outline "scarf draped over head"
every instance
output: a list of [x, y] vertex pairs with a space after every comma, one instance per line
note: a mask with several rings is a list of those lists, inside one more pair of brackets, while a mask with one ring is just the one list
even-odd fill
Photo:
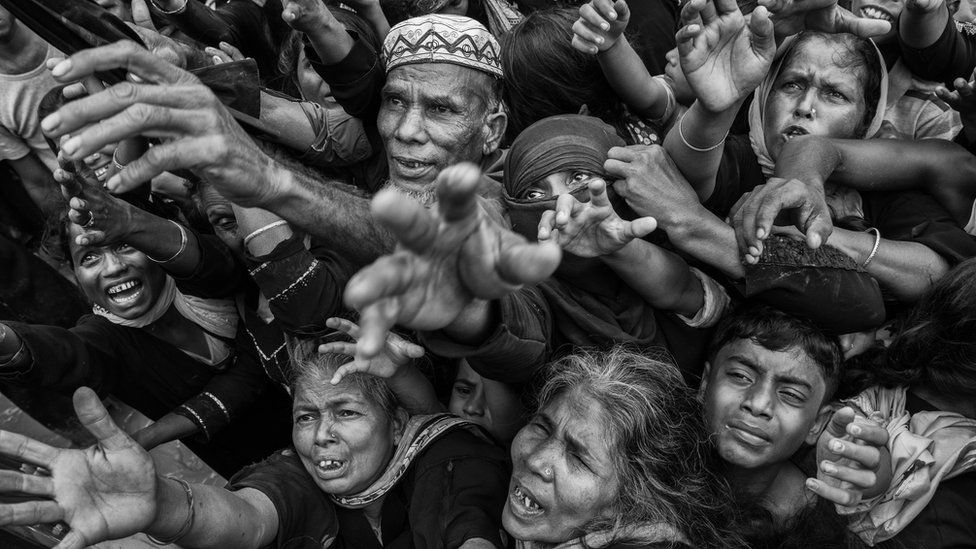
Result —
[[[613, 128], [598, 118], [580, 115], [560, 115], [546, 118], [531, 125], [516, 138], [506, 156], [503, 180], [505, 191], [503, 198], [514, 230], [532, 241], [536, 240], [538, 224], [543, 211], [555, 209], [556, 196], [540, 199], [523, 199], [522, 194], [529, 188], [550, 175], [565, 171], [580, 170], [607, 177], [604, 167], [608, 151], [613, 147], [626, 145]], [[588, 196], [584, 188], [573, 193], [579, 201]]]
[[135, 328], [143, 328], [157, 321], [173, 306], [184, 317], [203, 329], [211, 352], [211, 357], [203, 357], [190, 353], [194, 357], [212, 365], [220, 364], [229, 356], [232, 350], [230, 343], [236, 335], [239, 316], [233, 300], [207, 299], [182, 294], [171, 277], [167, 275], [164, 286], [152, 307], [139, 317], [132, 319], [123, 318], [97, 305], [93, 306], [93, 313], [105, 318], [114, 324]]
[[[756, 91], [749, 110], [749, 137], [752, 148], [758, 159], [764, 175], [768, 177], [772, 177], [775, 167], [775, 160], [771, 158], [766, 146], [764, 129], [765, 109], [768, 98], [783, 67], [783, 63], [797, 43], [797, 34], [786, 39], [778, 49], [768, 73]], [[867, 138], [876, 134], [884, 120], [888, 88], [888, 77], [883, 56], [872, 40], [871, 44], [880, 61], [879, 67], [881, 72], [880, 97], [876, 108], [874, 117], [868, 125], [865, 133], [857, 138]]]

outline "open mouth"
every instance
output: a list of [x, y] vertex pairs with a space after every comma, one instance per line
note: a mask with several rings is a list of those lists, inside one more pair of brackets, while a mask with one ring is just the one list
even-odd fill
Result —
[[136, 299], [141, 295], [143, 288], [143, 283], [139, 280], [131, 280], [109, 287], [106, 291], [109, 298], [113, 303], [121, 305], [130, 303]]
[[543, 514], [544, 508], [524, 489], [520, 485], [516, 484], [510, 494], [510, 500], [515, 511], [519, 514], [525, 516], [533, 516]]
[[433, 167], [433, 163], [426, 162], [404, 157], [396, 156], [392, 158], [398, 166], [398, 171], [403, 174], [410, 176], [411, 175], [419, 175], [424, 173]]
[[327, 472], [334, 472], [340, 470], [344, 466], [345, 462], [341, 460], [324, 459], [317, 462], [316, 465], [320, 470]]
[[873, 6], [866, 6], [860, 9], [860, 17], [891, 22], [895, 19], [889, 12], [880, 8]]
[[788, 140], [800, 136], [809, 135], [809, 131], [806, 129], [800, 126], [793, 125], [788, 127], [783, 133], [784, 137]]

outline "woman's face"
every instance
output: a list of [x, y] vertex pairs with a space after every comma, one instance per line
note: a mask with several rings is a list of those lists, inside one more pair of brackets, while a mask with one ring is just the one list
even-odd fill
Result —
[[82, 233], [82, 229], [73, 224], [69, 228], [69, 247], [76, 277], [82, 290], [93, 303], [124, 319], [135, 319], [149, 311], [155, 304], [165, 284], [165, 272], [157, 265], [149, 260], [146, 255], [125, 244], [106, 247], [80, 246], [75, 242], [75, 238]]
[[560, 543], [584, 534], [583, 530], [590, 522], [609, 513], [618, 494], [619, 481], [612, 456], [603, 407], [589, 396], [577, 392], [562, 395], [542, 408], [518, 434], [512, 444], [513, 473], [502, 519], [505, 530], [518, 540], [548, 543]]
[[860, 126], [865, 112], [864, 83], [863, 68], [854, 69], [846, 63], [838, 65], [837, 61], [851, 55], [845, 46], [816, 37], [798, 46], [788, 63], [783, 66], [773, 85], [766, 102], [763, 124], [767, 149], [771, 157], [775, 160], [786, 142], [795, 137], [803, 135], [815, 135], [839, 138], [861, 138], [854, 134]]
[[530, 200], [542, 200], [573, 192], [586, 187], [591, 180], [602, 179], [591, 172], [579, 170], [555, 172], [524, 190], [518, 198]]
[[293, 443], [297, 453], [312, 479], [324, 492], [339, 496], [355, 494], [368, 487], [383, 473], [393, 454], [401, 426], [389, 417], [381, 407], [368, 399], [356, 385], [345, 379], [333, 386], [325, 375], [312, 373], [297, 383], [293, 405]]
[[300, 90], [304, 99], [312, 102], [323, 103], [331, 98], [331, 89], [313, 68], [305, 54], [304, 48], [300, 48], [297, 69], [297, 78]]
[[200, 198], [206, 216], [216, 235], [229, 249], [240, 257], [244, 256], [243, 238], [238, 234], [238, 223], [231, 202], [218, 193], [212, 185], [205, 185], [200, 192]]
[[496, 381], [485, 379], [475, 372], [466, 361], [462, 360], [452, 391], [448, 408], [451, 413], [484, 427], [497, 441], [504, 443], [509, 443], [524, 423], [523, 416], [523, 406], [516, 392], [506, 385]]

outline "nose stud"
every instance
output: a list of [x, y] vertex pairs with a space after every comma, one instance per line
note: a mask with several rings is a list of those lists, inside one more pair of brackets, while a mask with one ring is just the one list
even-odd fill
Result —
[[811, 117], [815, 117], [816, 115], [816, 109], [811, 107], [810, 114]]
[[551, 478], [553, 474], [553, 471], [551, 467], [546, 467], [544, 470], [544, 474], [546, 478]]

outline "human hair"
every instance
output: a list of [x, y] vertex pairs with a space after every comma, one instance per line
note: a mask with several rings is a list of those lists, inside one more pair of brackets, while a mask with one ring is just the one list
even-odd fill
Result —
[[747, 339], [770, 351], [785, 351], [795, 348], [799, 349], [818, 365], [825, 382], [825, 389], [824, 401], [829, 400], [836, 391], [843, 361], [843, 354], [837, 339], [826, 334], [809, 320], [788, 314], [767, 305], [759, 303], [747, 303], [723, 318], [717, 327], [707, 352], [708, 360], [714, 364], [716, 356], [723, 347], [735, 341]]
[[539, 410], [563, 395], [587, 395], [600, 405], [620, 490], [610, 513], [592, 520], [581, 534], [609, 531], [614, 542], [652, 542], [640, 538], [640, 526], [650, 524], [670, 527], [687, 538], [690, 545], [696, 547], [739, 547], [738, 537], [730, 531], [731, 517], [729, 487], [715, 475], [714, 454], [708, 442], [701, 404], [694, 392], [685, 384], [677, 367], [662, 356], [639, 354], [619, 346], [607, 352], [582, 350], [555, 361], [550, 367], [551, 376], [541, 389], [538, 399]]
[[851, 370], [847, 378], [861, 390], [876, 384], [887, 387], [906, 386], [924, 386], [948, 399], [971, 399], [976, 392], [976, 258], [971, 258], [959, 264], [934, 283], [910, 311], [879, 360]]
[[[292, 355], [289, 385], [293, 396], [301, 383], [308, 382], [319, 384], [328, 384], [338, 368], [350, 360], [350, 357], [334, 353], [319, 353], [312, 351], [300, 352], [296, 353], [292, 348]], [[376, 405], [382, 410], [390, 421], [394, 421], [400, 407], [398, 400], [383, 379], [370, 374], [360, 373], [353, 373], [343, 377], [343, 381], [348, 381], [362, 393], [367, 401]]]
[[828, 33], [816, 31], [804, 31], [796, 36], [793, 46], [783, 59], [781, 67], [786, 67], [798, 53], [802, 46], [816, 39], [820, 39], [830, 44], [842, 45], [849, 55], [833, 60], [838, 67], [849, 71], [860, 70], [861, 74], [861, 81], [865, 106], [865, 111], [857, 128], [854, 138], [871, 137], [863, 135], [876, 115], [878, 108], [885, 108], [880, 103], [882, 80], [882, 71], [886, 70], [882, 63], [878, 51], [871, 41], [848, 33]]
[[547, 117], [563, 114], [578, 114], [582, 106], [586, 106], [589, 114], [612, 124], [620, 119], [623, 113], [622, 105], [603, 73], [595, 56], [579, 52], [570, 45], [573, 36], [572, 25], [579, 16], [577, 9], [553, 8], [532, 12], [501, 38], [501, 62], [505, 76], [504, 97], [509, 116], [509, 140], [533, 123]]

